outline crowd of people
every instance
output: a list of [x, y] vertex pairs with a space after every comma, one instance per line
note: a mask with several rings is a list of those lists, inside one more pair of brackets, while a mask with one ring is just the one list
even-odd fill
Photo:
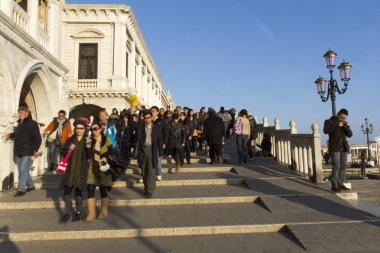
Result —
[[[6, 136], [15, 140], [14, 151], [19, 172], [19, 182], [16, 197], [24, 196], [28, 192], [36, 190], [29, 172], [33, 160], [39, 156], [39, 148], [44, 140], [48, 151], [48, 170], [55, 174], [58, 167], [64, 170], [60, 186], [63, 191], [65, 206], [65, 212], [60, 222], [85, 220], [89, 222], [93, 221], [97, 216], [95, 212], [95, 190], [99, 188], [101, 199], [101, 207], [97, 219], [105, 219], [108, 214], [108, 195], [116, 179], [110, 172], [112, 168], [109, 164], [107, 155], [114, 149], [126, 162], [136, 158], [142, 173], [142, 180], [144, 184], [144, 196], [149, 199], [153, 196], [156, 186], [156, 181], [162, 181], [162, 158], [171, 156], [175, 163], [173, 173], [177, 173], [185, 163], [191, 164], [191, 152], [205, 152], [209, 154], [211, 164], [218, 163], [224, 163], [222, 152], [225, 139], [233, 137], [236, 141], [239, 163], [245, 163], [254, 156], [252, 141], [256, 139], [255, 129], [257, 125], [256, 120], [244, 108], [236, 116], [235, 109], [227, 111], [222, 107], [218, 113], [212, 108], [203, 107], [197, 112], [190, 108], [177, 106], [174, 111], [154, 106], [148, 109], [143, 108], [139, 110], [135, 108], [125, 109], [120, 112], [114, 107], [110, 116], [104, 108], [94, 117], [89, 118], [83, 117], [72, 122], [67, 119], [65, 110], [60, 110], [43, 132], [42, 139], [40, 134], [38, 124], [32, 118], [28, 107], [22, 107], [18, 108], [19, 118], [19, 124], [15, 132]], [[84, 194], [86, 194], [87, 204], [87, 216], [84, 215], [83, 204]], [[265, 152], [271, 144], [264, 141], [261, 145]], [[75, 196], [76, 210], [72, 205], [72, 192]], [[66, 158], [66, 164], [59, 164], [64, 160]]]

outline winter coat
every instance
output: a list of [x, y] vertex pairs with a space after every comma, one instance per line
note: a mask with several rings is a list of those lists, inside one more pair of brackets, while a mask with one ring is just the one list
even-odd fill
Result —
[[33, 156], [33, 154], [39, 150], [42, 140], [40, 133], [39, 127], [36, 121], [33, 120], [31, 116], [30, 116], [22, 121], [18, 121], [18, 125], [16, 128], [14, 133], [12, 133], [10, 137], [14, 140], [14, 156]]
[[[68, 137], [72, 134], [72, 130], [70, 121], [67, 119], [65, 119], [63, 123], [62, 129], [61, 144], [63, 145], [66, 141]], [[54, 132], [58, 127], [59, 126], [59, 122], [57, 117], [55, 117], [52, 122], [50, 122], [46, 129], [45, 128], [44, 132], [50, 132], [50, 134]]]
[[[163, 142], [161, 129], [157, 126], [153, 124], [152, 125], [152, 137], [151, 135], [152, 143], [152, 151], [153, 167], [157, 169], [158, 161], [159, 157], [163, 157]], [[145, 151], [144, 147], [146, 138], [145, 124], [139, 124], [139, 127], [137, 135], [138, 145], [138, 163], [141, 168], [145, 160]]]
[[185, 143], [185, 136], [182, 125], [180, 124], [172, 124], [169, 129], [168, 136], [169, 134], [168, 143], [168, 147], [172, 149], [177, 148], [181, 148], [183, 143], [184, 145]]
[[[92, 159], [93, 155], [92, 148], [88, 148], [85, 146], [82, 153], [82, 161], [81, 172], [80, 185], [79, 189], [83, 192], [87, 192], [87, 181], [89, 164], [89, 160]], [[66, 157], [69, 151], [70, 147], [71, 144], [75, 143], [75, 138], [78, 138], [77, 137], [74, 133], [74, 135], [67, 139], [67, 140], [63, 146], [60, 153], [61, 157]], [[60, 186], [62, 189], [66, 183], [67, 185], [67, 182], [70, 176], [71, 170], [71, 160], [73, 156], [70, 156], [65, 174], [63, 176]], [[86, 139], [86, 136], [81, 137]]]
[[324, 122], [324, 130], [323, 128], [324, 133], [329, 135], [329, 139], [328, 144], [329, 153], [336, 152], [349, 152], [350, 148], [348, 143], [347, 141], [347, 137], [352, 137], [352, 133], [351, 128], [345, 127], [346, 126], [340, 127], [339, 124], [338, 117], [334, 116]]
[[205, 120], [204, 125], [204, 135], [207, 142], [211, 145], [218, 144], [222, 144], [223, 142], [223, 137], [225, 134], [225, 127], [222, 119], [216, 116], [210, 116]]
[[161, 130], [162, 135], [163, 143], [164, 144], [166, 145], [168, 142], [168, 127], [164, 119], [163, 118], [159, 118], [154, 121], [153, 122], [154, 125], [158, 126]]

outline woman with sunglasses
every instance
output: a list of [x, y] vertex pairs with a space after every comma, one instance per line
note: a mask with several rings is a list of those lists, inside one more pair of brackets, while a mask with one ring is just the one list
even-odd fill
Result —
[[108, 175], [101, 171], [101, 164], [107, 161], [102, 156], [112, 148], [112, 142], [104, 133], [100, 123], [95, 122], [91, 124], [92, 143], [91, 150], [93, 155], [92, 156], [89, 165], [87, 181], [88, 195], [87, 203], [88, 209], [88, 215], [86, 218], [86, 222], [91, 222], [96, 218], [95, 207], [95, 193], [96, 187], [99, 187], [101, 196], [101, 209], [99, 214], [98, 219], [105, 219], [108, 214], [108, 193], [111, 189], [113, 184], [112, 178], [110, 174]]
[[[83, 219], [83, 207], [82, 209], [83, 199], [82, 192], [86, 192], [87, 188], [88, 161], [91, 157], [91, 139], [86, 137], [86, 123], [81, 120], [76, 120], [74, 123], [74, 135], [67, 139], [61, 151], [61, 156], [64, 157], [72, 150], [65, 173], [62, 180], [61, 185], [64, 190], [65, 212], [61, 219], [61, 223], [67, 223], [70, 219], [73, 221], [78, 221]], [[75, 189], [76, 205], [77, 210], [74, 212], [72, 205], [72, 199], [71, 194], [74, 188]]]

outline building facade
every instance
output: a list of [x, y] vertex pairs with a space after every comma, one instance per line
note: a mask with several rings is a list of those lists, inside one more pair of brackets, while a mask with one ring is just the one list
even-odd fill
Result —
[[[21, 105], [29, 106], [33, 117], [41, 126], [41, 132], [61, 108], [69, 112], [71, 117], [89, 116], [94, 114], [101, 108], [105, 108], [109, 111], [113, 108], [121, 109], [128, 108], [130, 96], [137, 96], [139, 107], [156, 105], [164, 108], [174, 105], [170, 95], [165, 93], [161, 79], [130, 7], [123, 5], [77, 5], [65, 4], [64, 0], [0, 0], [0, 136], [12, 132], [17, 120], [17, 108]], [[0, 146], [0, 187], [5, 190], [11, 186], [13, 178], [17, 178], [17, 171], [13, 159], [13, 141], [1, 141]], [[32, 174], [35, 176], [44, 173], [45, 157], [43, 156], [34, 162]]]

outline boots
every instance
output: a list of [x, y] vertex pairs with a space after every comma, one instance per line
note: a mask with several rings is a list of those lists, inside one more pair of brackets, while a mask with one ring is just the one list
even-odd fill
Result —
[[100, 213], [98, 217], [98, 219], [105, 219], [107, 217], [108, 213], [108, 205], [109, 199], [107, 198], [102, 198], [101, 201], [101, 209]]
[[96, 204], [95, 198], [90, 198], [86, 200], [88, 201], [87, 202], [88, 214], [86, 218], [86, 222], [90, 222], [94, 220], [96, 218], [95, 207], [95, 202]]

